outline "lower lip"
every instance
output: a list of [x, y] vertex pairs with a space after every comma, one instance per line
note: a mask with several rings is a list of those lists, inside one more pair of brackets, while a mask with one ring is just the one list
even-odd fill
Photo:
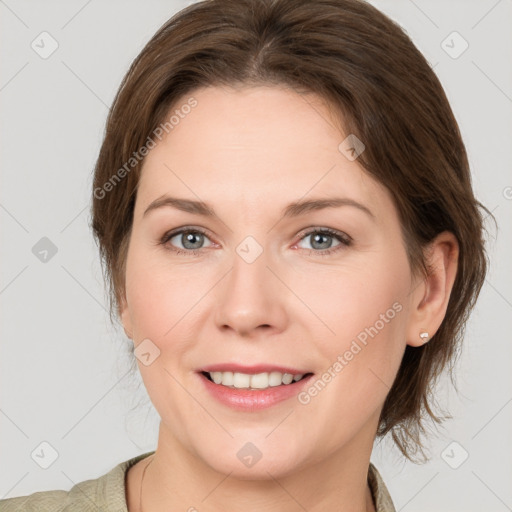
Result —
[[215, 399], [235, 410], [248, 411], [263, 410], [297, 395], [310, 379], [314, 375], [310, 375], [296, 382], [290, 384], [271, 387], [261, 390], [240, 389], [227, 387], [220, 384], [216, 384], [210, 380], [200, 372], [199, 376], [207, 389]]

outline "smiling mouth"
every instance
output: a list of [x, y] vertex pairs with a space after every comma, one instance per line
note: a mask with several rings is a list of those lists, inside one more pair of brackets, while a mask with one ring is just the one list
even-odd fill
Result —
[[264, 390], [272, 387], [285, 386], [291, 385], [304, 379], [313, 373], [298, 374], [275, 372], [266, 372], [255, 374], [248, 374], [236, 372], [210, 372], [202, 371], [201, 374], [213, 383], [229, 388], [234, 389]]

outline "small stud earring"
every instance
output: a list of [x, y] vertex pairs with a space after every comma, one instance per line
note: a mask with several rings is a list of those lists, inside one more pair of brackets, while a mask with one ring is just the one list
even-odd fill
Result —
[[426, 331], [421, 331], [419, 335], [423, 343], [426, 343], [429, 339], [429, 333]]

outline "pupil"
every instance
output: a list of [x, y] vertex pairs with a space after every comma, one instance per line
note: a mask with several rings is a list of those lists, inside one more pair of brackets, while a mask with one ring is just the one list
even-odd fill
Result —
[[[201, 238], [203, 235], [200, 233], [189, 233], [183, 236], [183, 246], [186, 248], [191, 249], [195, 249], [200, 248], [201, 243], [202, 239]], [[196, 241], [197, 246], [194, 245], [194, 239], [198, 239], [199, 239], [199, 243]], [[189, 246], [189, 243], [193, 244], [191, 245], [193, 246]]]
[[328, 240], [331, 236], [324, 234], [320, 233], [316, 233], [318, 234], [313, 235], [313, 240], [312, 245], [314, 248], [321, 249], [325, 249], [330, 247], [331, 243], [325, 242], [324, 243], [320, 242], [321, 247], [315, 247], [316, 242], [317, 244], [318, 239], [324, 238], [325, 241], [326, 237]]

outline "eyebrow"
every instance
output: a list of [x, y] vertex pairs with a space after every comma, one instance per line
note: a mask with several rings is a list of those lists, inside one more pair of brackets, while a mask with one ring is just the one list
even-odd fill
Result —
[[[283, 218], [297, 217], [313, 211], [322, 210], [328, 208], [335, 208], [345, 206], [349, 206], [354, 207], [364, 212], [374, 220], [375, 216], [369, 208], [362, 204], [350, 198], [322, 198], [299, 201], [290, 204], [283, 209], [282, 214]], [[158, 198], [149, 205], [144, 212], [143, 217], [153, 210], [165, 207], [172, 207], [185, 212], [208, 217], [212, 217], [216, 216], [215, 212], [211, 206], [206, 202], [173, 197], [165, 195]]]

